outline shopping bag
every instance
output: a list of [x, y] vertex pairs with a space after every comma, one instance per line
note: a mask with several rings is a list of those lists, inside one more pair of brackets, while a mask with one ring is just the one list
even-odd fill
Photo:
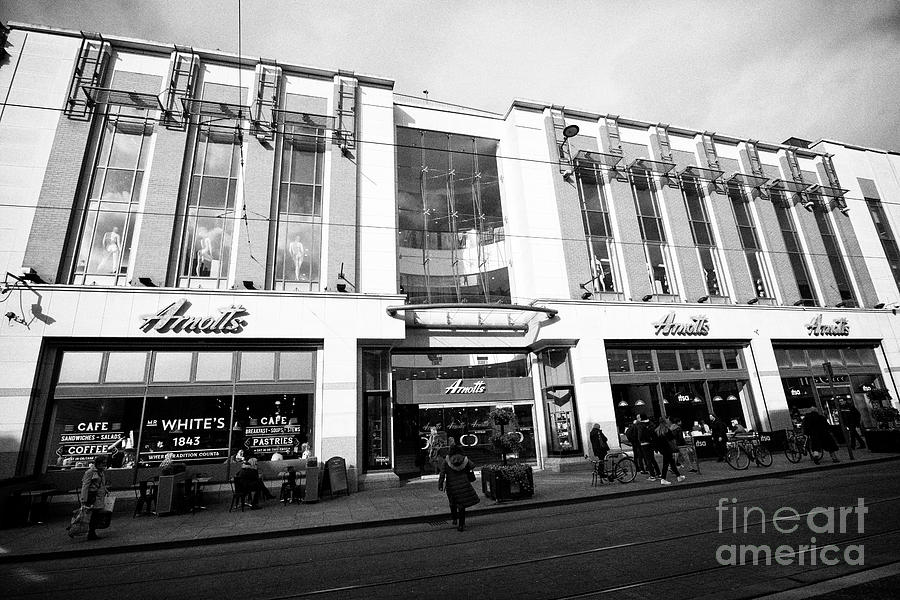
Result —
[[91, 517], [91, 508], [79, 507], [73, 511], [70, 523], [67, 527], [67, 532], [69, 537], [73, 538], [87, 533], [89, 529], [89, 524]]
[[114, 507], [116, 498], [111, 496], [106, 496], [104, 499], [104, 507], [96, 510], [97, 515], [94, 515], [96, 529], [104, 529], [109, 528]]

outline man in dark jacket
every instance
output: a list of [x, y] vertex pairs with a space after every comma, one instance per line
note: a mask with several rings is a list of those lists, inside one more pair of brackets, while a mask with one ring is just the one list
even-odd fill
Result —
[[597, 457], [599, 461], [597, 469], [600, 477], [605, 479], [605, 458], [609, 450], [608, 441], [599, 424], [595, 422], [589, 435], [590, 442], [593, 452]]
[[642, 413], [639, 415], [640, 419], [638, 431], [638, 437], [645, 466], [649, 474], [648, 480], [655, 481], [660, 475], [660, 469], [655, 457], [655, 441], [656, 436], [654, 430], [655, 428], [646, 415]]
[[866, 444], [860, 434], [859, 429], [861, 422], [861, 415], [859, 411], [855, 406], [852, 401], [844, 400], [841, 403], [841, 411], [844, 424], [849, 431], [849, 440], [851, 449], [855, 449], [857, 440], [860, 448], [866, 448]]
[[727, 428], [724, 422], [718, 418], [715, 414], [710, 414], [710, 426], [712, 434], [712, 440], [717, 456], [717, 462], [724, 462], [727, 446]]
[[647, 473], [638, 437], [639, 425], [639, 419], [635, 418], [633, 422], [627, 427], [624, 433], [625, 436], [632, 448], [637, 470], [642, 473]]

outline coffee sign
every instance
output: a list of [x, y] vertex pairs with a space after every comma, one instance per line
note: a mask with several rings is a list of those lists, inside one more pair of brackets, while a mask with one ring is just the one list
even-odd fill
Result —
[[662, 319], [651, 324], [655, 331], [655, 335], [672, 336], [684, 335], [687, 336], [706, 336], [709, 332], [709, 323], [705, 315], [692, 316], [690, 323], [679, 323], [675, 321], [675, 312], [670, 312]]
[[177, 333], [187, 332], [200, 333], [240, 333], [247, 324], [246, 320], [240, 318], [248, 313], [243, 306], [232, 306], [219, 309], [220, 314], [216, 316], [188, 316], [183, 314], [190, 306], [190, 302], [186, 299], [182, 298], [153, 315], [143, 315], [140, 327], [145, 333], [154, 330], [160, 333], [172, 332]]
[[849, 336], [850, 332], [849, 321], [845, 318], [834, 319], [831, 324], [823, 324], [823, 315], [820, 314], [805, 325], [809, 336]]

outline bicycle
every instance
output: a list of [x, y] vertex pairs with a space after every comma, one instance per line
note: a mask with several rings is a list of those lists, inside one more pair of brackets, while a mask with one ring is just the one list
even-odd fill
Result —
[[735, 435], [728, 442], [728, 449], [726, 455], [726, 461], [734, 470], [744, 470], [749, 467], [751, 460], [755, 462], [757, 466], [768, 467], [773, 464], [773, 458], [770, 451], [760, 443], [758, 434], [752, 434], [744, 436]]
[[[802, 459], [804, 455], [810, 454], [809, 449], [809, 443], [808, 436], [801, 431], [794, 430], [787, 432], [786, 443], [784, 452], [788, 461], [792, 463], [797, 463]], [[814, 456], [810, 455], [814, 462], [817, 462]]]
[[592, 486], [596, 486], [599, 481], [605, 480], [609, 482], [618, 481], [623, 484], [632, 482], [636, 478], [637, 469], [634, 460], [624, 452], [620, 451], [611, 451], [606, 456], [604, 460], [604, 468], [601, 472], [601, 461], [596, 458], [584, 457], [593, 464], [592, 475]]

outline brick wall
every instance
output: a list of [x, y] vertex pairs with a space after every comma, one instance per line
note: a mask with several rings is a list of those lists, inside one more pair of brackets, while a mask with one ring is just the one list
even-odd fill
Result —
[[[784, 304], [790, 305], [800, 299], [799, 291], [787, 253], [783, 235], [771, 199], [763, 196], [756, 190], [751, 190], [751, 200], [760, 218], [760, 227], [757, 231], [766, 241], [773, 268], [771, 275], [775, 280], [780, 290]], [[777, 178], [781, 176], [778, 167], [763, 164], [763, 173], [770, 178]], [[750, 172], [750, 164], [743, 164], [744, 172]]]
[[[323, 275], [327, 274], [327, 282], [323, 277], [322, 286], [334, 291], [339, 281], [338, 276], [343, 262], [343, 274], [358, 290], [359, 280], [357, 270], [358, 222], [357, 171], [357, 156], [365, 150], [365, 144], [358, 144], [345, 158], [338, 145], [326, 145], [326, 152], [331, 151], [331, 170], [329, 208], [327, 222], [322, 226], [327, 228], [328, 258], [327, 271], [323, 271]], [[335, 106], [337, 106], [340, 87], [337, 81], [334, 87]], [[356, 115], [359, 119], [359, 98], [357, 93]], [[360, 123], [357, 123], [356, 132], [361, 131]]]
[[[798, 194], [789, 194], [788, 196], [794, 206], [794, 212], [806, 242], [810, 260], [813, 270], [810, 277], [817, 277], [823, 296], [821, 300], [826, 306], [832, 306], [841, 301], [835, 277], [825, 249], [824, 243], [817, 224], [814, 213], [807, 210], [802, 207], [803, 198]], [[804, 182], [810, 184], [818, 183], [815, 174], [807, 171], [801, 171]]]
[[[731, 276], [733, 289], [729, 291], [735, 303], [741, 303], [756, 296], [755, 286], [751, 279], [730, 200], [726, 193], [719, 193], [715, 185], [706, 185], [720, 236], [722, 252]], [[720, 168], [725, 171], [726, 177], [741, 169], [737, 160], [719, 157]], [[720, 184], [718, 189], [725, 190], [724, 185]]]

